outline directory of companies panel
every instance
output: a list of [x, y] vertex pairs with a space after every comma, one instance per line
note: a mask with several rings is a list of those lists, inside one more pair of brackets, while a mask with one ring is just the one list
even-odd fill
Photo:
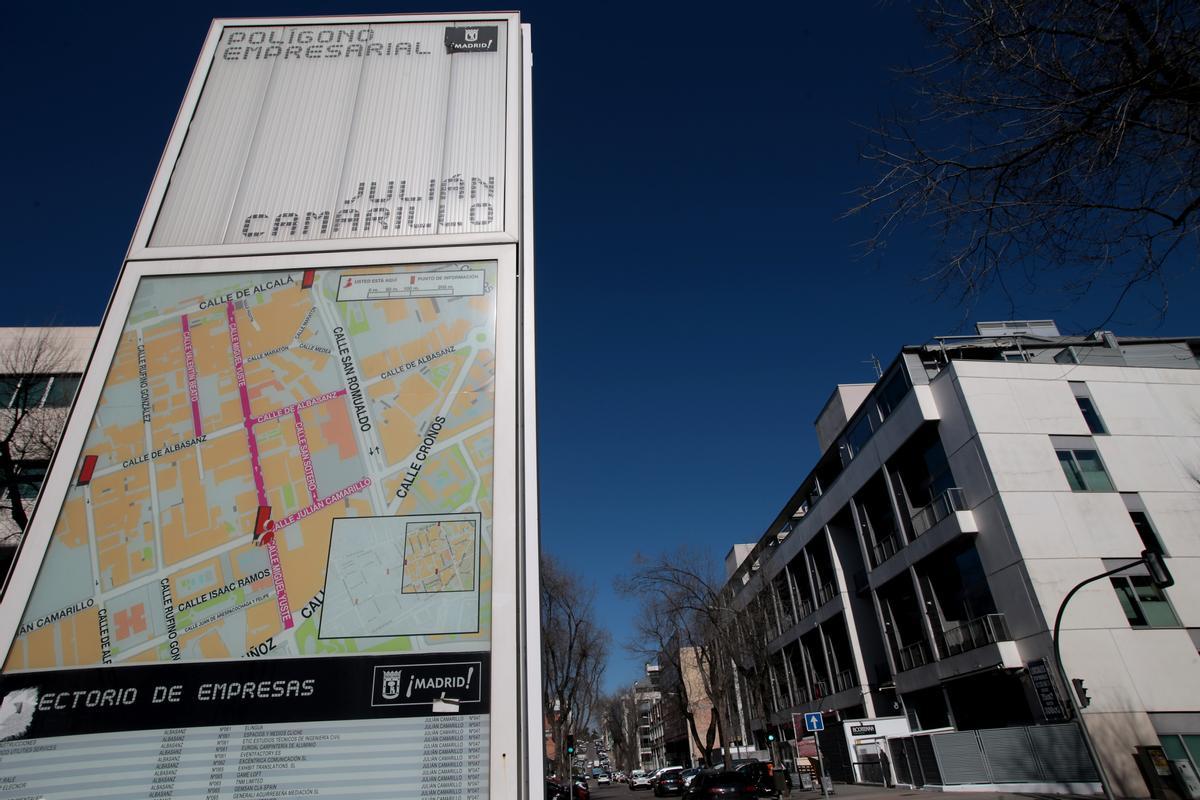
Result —
[[[497, 263], [481, 261], [146, 277], [139, 283], [46, 554], [0, 680], [0, 797], [149, 796], [173, 797], [402, 796], [382, 785], [409, 787], [415, 796], [487, 797], [492, 548], [492, 497]], [[104, 784], [86, 764], [109, 764]]]

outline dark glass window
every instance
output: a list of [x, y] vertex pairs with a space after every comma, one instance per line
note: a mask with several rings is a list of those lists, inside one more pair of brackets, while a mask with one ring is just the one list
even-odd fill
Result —
[[1164, 594], [1147, 575], [1115, 576], [1111, 581], [1130, 625], [1134, 627], [1179, 627], [1180, 623]]
[[878, 398], [878, 405], [881, 417], [886, 419], [902, 401], [907, 393], [909, 387], [905, 370], [901, 368], [883, 385]]
[[7, 398], [7, 407], [12, 408], [30, 408], [40, 406], [51, 378], [50, 376], [32, 378], [28, 377], [10, 379], [10, 384], [12, 391]]
[[1056, 452], [1061, 466], [1072, 491], [1113, 491], [1114, 488], [1107, 474], [1097, 451], [1080, 449], [1058, 449]]
[[845, 442], [850, 458], [856, 457], [862, 450], [873, 433], [871, 414], [864, 414], [855, 422], [846, 435]]
[[8, 408], [65, 407], [69, 406], [80, 383], [81, 375], [75, 374], [32, 376], [0, 375], [0, 402]]
[[1091, 432], [1095, 434], [1106, 434], [1107, 431], [1090, 397], [1076, 396], [1076, 401]]
[[1129, 511], [1131, 519], [1143, 543], [1145, 549], [1160, 555], [1165, 555], [1164, 549], [1147, 515], [1140, 511]]
[[72, 402], [81, 380], [81, 375], [74, 374], [54, 375], [44, 401], [44, 407], [68, 407]]

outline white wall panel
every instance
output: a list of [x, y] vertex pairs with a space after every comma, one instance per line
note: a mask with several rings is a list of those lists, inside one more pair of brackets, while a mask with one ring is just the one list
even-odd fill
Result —
[[[1143, 492], [1139, 495], [1145, 505], [1153, 526], [1170, 557], [1200, 557], [1200, 491], [1182, 492]], [[1200, 615], [1200, 605], [1196, 612]]]
[[1116, 645], [1116, 655], [1122, 660], [1131, 677], [1132, 686], [1139, 696], [1140, 706], [1136, 705], [1129, 710], [1172, 711], [1195, 708], [1200, 695], [1200, 658], [1193, 643], [1185, 631], [1165, 629], [1145, 630], [1118, 629], [1111, 632]]
[[999, 491], [1070, 491], [1067, 481], [1047, 436], [1043, 434], [980, 434], [979, 441], [992, 472], [994, 483]]
[[[438, 22], [231, 27], [223, 30], [150, 239], [150, 247], [260, 243], [365, 237], [498, 232], [504, 228], [508, 26], [502, 21]], [[496, 47], [489, 52], [448, 53], [443, 41], [447, 27], [496, 28]]]

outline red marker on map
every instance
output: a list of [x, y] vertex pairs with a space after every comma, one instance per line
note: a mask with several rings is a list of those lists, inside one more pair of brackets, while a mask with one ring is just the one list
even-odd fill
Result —
[[315, 277], [315, 269], [308, 269], [303, 272], [302, 287], [304, 289], [308, 289], [312, 287]]
[[253, 536], [253, 541], [258, 542], [264, 533], [272, 528], [270, 524], [270, 518], [271, 506], [259, 506], [256, 517]]
[[93, 475], [98, 458], [96, 455], [86, 455], [80, 470], [78, 479], [77, 486], [83, 486], [89, 484]]

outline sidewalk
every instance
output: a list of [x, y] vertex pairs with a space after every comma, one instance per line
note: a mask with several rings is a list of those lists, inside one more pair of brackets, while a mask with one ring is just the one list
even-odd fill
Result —
[[[835, 783], [831, 800], [893, 800], [897, 798], [924, 798], [924, 800], [1030, 800], [1030, 798], [1041, 798], [1059, 800], [1068, 800], [1077, 796], [1069, 795], [1052, 795], [1032, 793], [992, 792], [960, 792], [902, 788], [885, 788], [880, 786], [868, 785]], [[822, 794], [819, 789], [809, 790], [792, 789], [789, 800], [821, 800]], [[1097, 800], [1092, 796], [1079, 796], [1091, 800]]]

